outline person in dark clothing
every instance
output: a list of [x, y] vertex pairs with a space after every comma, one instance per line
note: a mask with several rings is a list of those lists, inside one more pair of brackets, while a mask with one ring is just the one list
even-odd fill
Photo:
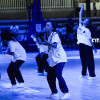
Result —
[[47, 73], [49, 69], [49, 65], [47, 60], [48, 58], [48, 53], [47, 55], [48, 47], [47, 46], [37, 43], [40, 41], [44, 42], [42, 41], [44, 41], [43, 38], [44, 34], [45, 33], [41, 32], [36, 36], [37, 38], [33, 37], [35, 36], [30, 36], [34, 39], [32, 40], [35, 41], [38, 49], [39, 50], [39, 54], [35, 57], [37, 58], [35, 58], [38, 66], [38, 72], [37, 70], [38, 74], [44, 74], [45, 71]]
[[66, 38], [68, 41], [68, 46], [69, 48], [71, 44], [71, 48], [73, 48], [73, 39], [74, 41], [73, 33], [73, 29], [74, 25], [73, 21], [71, 17], [70, 18], [69, 16], [68, 21], [66, 25]]
[[97, 14], [96, 4], [96, 0], [93, 0], [93, 11], [94, 11], [93, 15], [96, 16]]

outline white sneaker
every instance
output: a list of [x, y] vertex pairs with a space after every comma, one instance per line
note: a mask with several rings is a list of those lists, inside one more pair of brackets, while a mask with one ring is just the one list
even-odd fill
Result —
[[48, 99], [52, 99], [52, 94], [51, 94], [46, 98]]
[[20, 92], [21, 91], [20, 88], [18, 90], [17, 85], [12, 85], [11, 90], [11, 91], [16, 92]]
[[42, 73], [45, 75], [43, 76], [47, 76], [48, 73], [46, 72]]
[[69, 93], [65, 93], [63, 96], [62, 98], [61, 96], [61, 100], [69, 99], [70, 98], [70, 94]]
[[20, 88], [24, 88], [25, 87], [24, 83], [20, 83], [16, 85], [18, 86], [16, 87]]
[[47, 99], [58, 100], [59, 100], [59, 94], [57, 93], [53, 93], [55, 94], [50, 94], [49, 98], [48, 96]]
[[97, 77], [88, 77], [88, 80], [92, 80], [96, 78]]
[[88, 75], [81, 75], [78, 77], [83, 78], [88, 78]]
[[14, 86], [10, 89], [14, 92], [18, 92], [22, 91], [22, 88], [17, 88], [17, 86]]
[[57, 92], [56, 94], [52, 94], [52, 100], [59, 100], [59, 94]]
[[12, 89], [16, 89], [18, 87], [16, 85], [12, 85], [11, 88]]
[[36, 75], [40, 76], [44, 76], [44, 73], [39, 73]]
[[45, 74], [42, 72], [37, 71], [39, 70], [35, 70], [35, 72], [36, 74], [41, 76]]

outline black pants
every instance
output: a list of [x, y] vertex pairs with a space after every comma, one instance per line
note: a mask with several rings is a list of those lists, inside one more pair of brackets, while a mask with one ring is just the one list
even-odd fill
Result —
[[63, 68], [65, 63], [58, 63], [56, 66], [52, 67], [51, 66], [47, 75], [47, 80], [50, 88], [52, 92], [53, 93], [57, 93], [58, 92], [56, 86], [56, 77], [58, 79], [60, 90], [64, 93], [68, 93], [68, 91], [69, 91], [65, 81], [63, 77], [62, 78], [62, 74]]
[[25, 61], [19, 60], [15, 61], [17, 62], [12, 62], [11, 60], [11, 63], [9, 65], [7, 70], [8, 74], [10, 80], [12, 85], [15, 85], [16, 83], [15, 77], [19, 83], [23, 83], [24, 81], [22, 77], [21, 73], [19, 69], [20, 67], [24, 62]]
[[79, 44], [79, 48], [81, 61], [82, 65], [82, 75], [86, 75], [87, 71], [87, 67], [88, 68], [90, 77], [95, 77], [95, 67], [93, 54], [92, 47], [88, 46], [84, 44]]
[[44, 69], [46, 73], [47, 71], [48, 73], [49, 68], [49, 65], [47, 61], [48, 55], [48, 54], [41, 52], [43, 53], [39, 53], [36, 57], [36, 61], [38, 66], [38, 71], [42, 73], [43, 73]]

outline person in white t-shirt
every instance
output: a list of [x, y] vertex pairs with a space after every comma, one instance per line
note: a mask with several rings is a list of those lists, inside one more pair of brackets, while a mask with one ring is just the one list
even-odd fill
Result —
[[89, 76], [91, 76], [87, 79], [92, 79], [96, 76], [95, 73], [95, 67], [93, 54], [92, 47], [94, 50], [96, 54], [97, 51], [94, 46], [92, 42], [91, 32], [88, 26], [90, 25], [90, 20], [89, 19], [85, 19], [82, 23], [82, 17], [84, 5], [82, 3], [79, 15], [79, 26], [77, 30], [77, 41], [78, 39], [77, 43], [79, 46], [80, 55], [82, 66], [82, 77], [86, 77], [87, 75], [87, 67], [89, 71]]
[[47, 32], [48, 36], [47, 35], [48, 39], [48, 41], [45, 37], [44, 35], [44, 42], [41, 43], [48, 46], [48, 54], [50, 61], [50, 65], [49, 63], [50, 68], [48, 73], [47, 76], [47, 80], [52, 93], [51, 94], [48, 98], [50, 99], [54, 99], [59, 100], [59, 96], [58, 91], [56, 87], [56, 77], [58, 80], [60, 89], [64, 94], [63, 98], [62, 96], [61, 99], [65, 99], [69, 98], [70, 95], [69, 92], [68, 88], [64, 79], [62, 75], [62, 73], [64, 66], [67, 61], [67, 58], [66, 53], [63, 48], [61, 42], [61, 41], [57, 33], [55, 32], [53, 32], [53, 24], [51, 22], [47, 22], [46, 24], [45, 31]]
[[37, 71], [39, 75], [44, 74], [44, 72], [47, 73], [49, 69], [49, 65], [47, 60], [48, 58], [48, 51], [47, 53], [48, 49], [48, 46], [40, 44], [39, 45], [39, 41], [43, 41], [43, 37], [41, 37], [45, 34], [42, 32], [40, 32], [35, 38], [32, 34], [31, 36], [34, 42], [36, 42], [36, 45], [39, 51], [39, 53], [36, 57], [36, 61], [38, 66], [38, 71]]
[[23, 86], [24, 84], [24, 80], [19, 69], [21, 66], [26, 60], [26, 53], [25, 49], [21, 46], [19, 42], [15, 40], [15, 39], [12, 35], [11, 33], [10, 35], [10, 30], [6, 29], [5, 29], [1, 31], [2, 35], [2, 41], [6, 41], [8, 45], [8, 51], [5, 53], [11, 55], [12, 57], [12, 59], [8, 67], [7, 72], [10, 80], [13, 87], [16, 87], [16, 79], [19, 83], [19, 86]]

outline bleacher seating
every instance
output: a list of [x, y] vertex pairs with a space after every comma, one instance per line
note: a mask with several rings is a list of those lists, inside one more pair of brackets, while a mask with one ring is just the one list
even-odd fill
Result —
[[[12, 24], [13, 26], [13, 22], [14, 23], [19, 26], [19, 34], [22, 36], [26, 34], [27, 36], [29, 27], [28, 23], [29, 24], [28, 20], [12, 20], [10, 21], [0, 21], [0, 30], [1, 30], [6, 27], [7, 28], [9, 28]], [[50, 21], [54, 22], [54, 25], [55, 23], [58, 28], [65, 27], [65, 25], [67, 21], [67, 19], [50, 19]], [[100, 33], [100, 17], [98, 17], [92, 18], [94, 17], [90, 18], [93, 24], [97, 26], [98, 27], [96, 31], [97, 35], [98, 34]], [[77, 23], [78, 22], [78, 18], [73, 18], [74, 23]], [[31, 44], [28, 45], [32, 46], [35, 45], [33, 44], [35, 43]], [[47, 21], [47, 19], [44, 20]], [[99, 38], [100, 38], [100, 37], [99, 36]], [[30, 51], [31, 51], [31, 50], [30, 49]]]

